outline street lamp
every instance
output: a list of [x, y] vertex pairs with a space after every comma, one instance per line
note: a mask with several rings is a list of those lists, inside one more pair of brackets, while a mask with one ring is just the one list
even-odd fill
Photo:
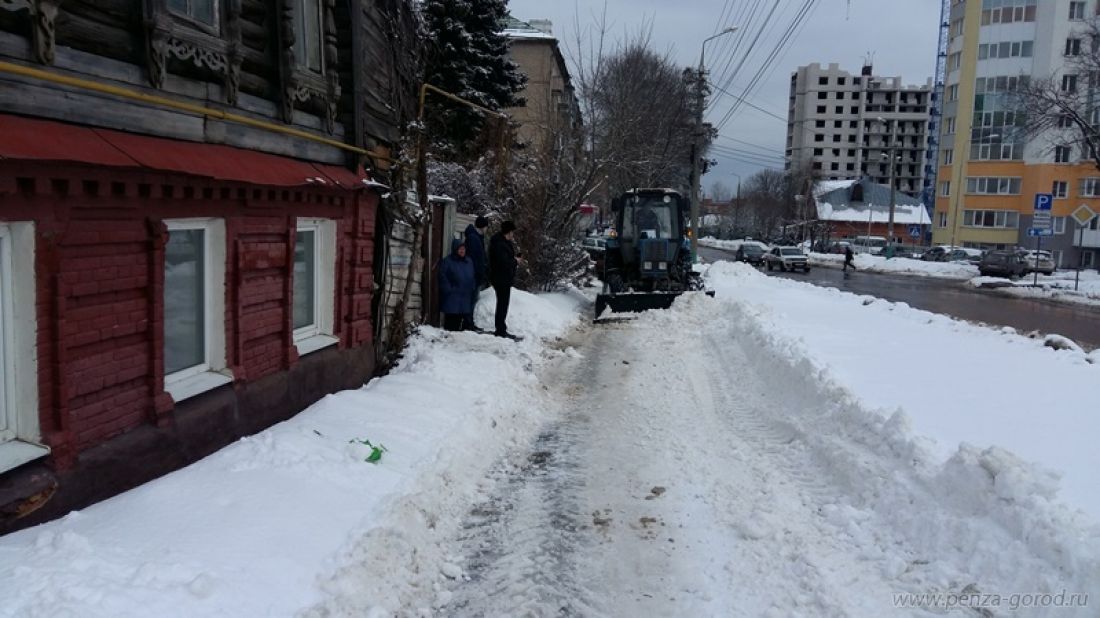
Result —
[[737, 26], [730, 26], [702, 41], [698, 73], [697, 100], [695, 136], [692, 147], [692, 168], [691, 227], [692, 231], [691, 244], [691, 252], [693, 264], [697, 259], [698, 253], [699, 207], [701, 180], [700, 160], [702, 153], [703, 119], [705, 100], [705, 49], [707, 43], [719, 37], [736, 32]]

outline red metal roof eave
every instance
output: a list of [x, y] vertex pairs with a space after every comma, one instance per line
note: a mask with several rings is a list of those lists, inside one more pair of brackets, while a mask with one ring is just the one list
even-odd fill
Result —
[[220, 180], [279, 187], [315, 186], [347, 190], [363, 189], [365, 177], [341, 167], [308, 162], [286, 157], [223, 145], [190, 142], [66, 124], [60, 122], [0, 114], [0, 159], [72, 162], [126, 168], [140, 168], [158, 171], [174, 172]]

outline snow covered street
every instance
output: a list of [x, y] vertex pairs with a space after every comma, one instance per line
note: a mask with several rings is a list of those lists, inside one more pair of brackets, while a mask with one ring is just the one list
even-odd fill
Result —
[[[300, 416], [163, 479], [58, 521], [0, 538], [0, 615], [13, 616], [488, 616], [849, 616], [936, 615], [963, 606], [988, 610], [986, 615], [1091, 616], [1100, 591], [1100, 537], [1094, 501], [1099, 364], [1078, 350], [1054, 350], [1015, 334], [970, 325], [897, 305], [765, 276], [743, 265], [718, 263], [706, 275], [719, 296], [685, 295], [672, 308], [614, 324], [592, 325], [578, 318], [578, 295], [516, 296], [514, 324], [528, 339], [518, 345], [491, 337], [423, 330], [394, 374], [321, 402]], [[949, 376], [938, 387], [882, 362], [882, 355], [918, 339], [974, 367], [985, 354], [1030, 370], [1041, 358], [1053, 387], [1080, 386], [1068, 405], [1033, 415], [1034, 398]], [[389, 449], [376, 465], [363, 462], [364, 448], [347, 440], [368, 437]], [[867, 347], [857, 334], [884, 344]]]

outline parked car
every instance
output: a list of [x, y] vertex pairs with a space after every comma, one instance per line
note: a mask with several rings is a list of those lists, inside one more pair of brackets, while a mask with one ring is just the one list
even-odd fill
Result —
[[943, 246], [936, 246], [924, 252], [921, 258], [924, 261], [945, 261], [947, 252], [948, 254], [952, 249], [951, 247]]
[[955, 248], [946, 254], [942, 261], [951, 262], [969, 263], [976, 265], [980, 263], [984, 253], [981, 249], [961, 248]]
[[882, 253], [887, 243], [886, 238], [881, 236], [857, 236], [852, 242], [851, 246], [854, 253], [866, 253], [874, 255], [878, 255]]
[[603, 252], [606, 250], [607, 238], [600, 236], [590, 236], [583, 239], [582, 247], [591, 254], [594, 252]]
[[754, 265], [763, 265], [765, 261], [766, 250], [762, 245], [752, 242], [745, 242], [740, 245], [735, 253], [737, 261], [745, 262]]
[[[1024, 250], [1018, 250], [1018, 252], [1025, 260], [1024, 274], [1032, 273], [1037, 271], [1046, 275], [1051, 275], [1056, 269], [1056, 264], [1051, 253], [1046, 251]], [[1038, 257], [1038, 266], [1037, 263], [1037, 255]]]
[[773, 247], [765, 256], [765, 262], [767, 270], [770, 271], [777, 267], [782, 271], [786, 271], [801, 270], [805, 272], [809, 272], [810, 268], [806, 254], [799, 247], [791, 246]]
[[987, 252], [981, 259], [979, 265], [979, 271], [982, 276], [990, 276], [1016, 278], [1026, 273], [1025, 259], [1023, 252], [995, 250]]

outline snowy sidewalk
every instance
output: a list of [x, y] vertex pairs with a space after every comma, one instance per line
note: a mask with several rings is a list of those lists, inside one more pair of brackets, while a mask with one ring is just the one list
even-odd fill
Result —
[[[533, 296], [516, 291], [510, 321], [528, 339], [520, 344], [486, 335], [448, 334], [429, 328], [413, 339], [398, 369], [358, 390], [330, 395], [292, 419], [232, 445], [195, 464], [63, 519], [0, 538], [0, 616], [289, 616], [326, 598], [326, 579], [348, 563], [368, 573], [385, 573], [402, 561], [400, 544], [380, 538], [400, 522], [426, 518], [455, 519], [452, 509], [464, 509], [481, 475], [503, 451], [527, 440], [554, 407], [534, 372], [568, 356], [544, 343], [567, 332], [578, 320], [576, 295]], [[364, 461], [372, 450], [356, 440], [368, 440], [387, 449], [377, 465]], [[479, 307], [492, 306], [491, 292]], [[362, 545], [366, 537], [379, 542]]]

